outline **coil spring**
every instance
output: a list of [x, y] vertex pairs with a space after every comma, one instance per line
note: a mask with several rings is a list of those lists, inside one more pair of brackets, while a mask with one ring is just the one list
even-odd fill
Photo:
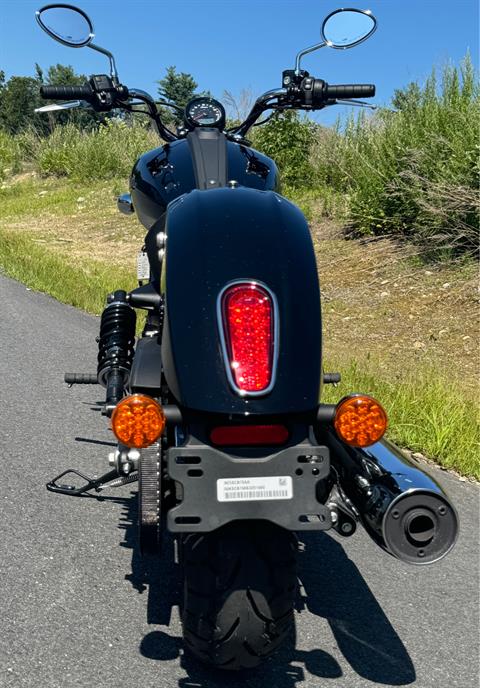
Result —
[[100, 334], [97, 341], [99, 350], [97, 373], [100, 384], [107, 385], [109, 373], [114, 370], [121, 371], [124, 377], [124, 381], [126, 384], [131, 367], [134, 353], [136, 321], [136, 312], [128, 305], [125, 291], [116, 291], [113, 295], [113, 300], [104, 310], [101, 317]]

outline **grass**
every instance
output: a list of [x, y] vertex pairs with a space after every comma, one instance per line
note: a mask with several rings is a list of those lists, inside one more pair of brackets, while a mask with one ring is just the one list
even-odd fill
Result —
[[30, 234], [21, 234], [0, 229], [0, 267], [6, 275], [23, 283], [29, 288], [49, 294], [58, 300], [94, 314], [100, 314], [104, 308], [106, 295], [114, 289], [130, 290], [137, 285], [133, 271], [111, 266], [105, 261], [99, 261], [83, 259], [80, 263], [73, 264], [69, 256], [35, 244]]
[[[326, 385], [322, 400], [327, 403], [335, 403], [352, 391], [367, 393], [378, 399], [387, 410], [389, 421], [388, 437], [400, 445], [421, 453], [447, 469], [454, 469], [465, 475], [480, 479], [480, 433], [478, 419], [478, 402], [474, 395], [470, 396], [453, 387], [434, 370], [430, 370], [425, 365], [401, 377], [387, 378], [378, 374], [378, 370], [373, 365], [367, 366], [353, 362], [346, 366], [339, 366], [342, 372], [342, 381], [337, 389]], [[336, 366], [328, 366], [329, 370], [338, 370]]]

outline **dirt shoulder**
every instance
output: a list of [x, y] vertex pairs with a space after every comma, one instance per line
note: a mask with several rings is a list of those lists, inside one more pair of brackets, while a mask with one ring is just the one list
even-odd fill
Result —
[[324, 326], [324, 352], [327, 359], [340, 360], [372, 360], [399, 378], [413, 371], [419, 363], [441, 373], [443, 377], [473, 394], [479, 392], [480, 366], [478, 347], [480, 329], [479, 314], [478, 273], [475, 264], [462, 262], [451, 264], [430, 264], [422, 262], [420, 252], [410, 246], [398, 244], [389, 239], [345, 240], [339, 228], [327, 223], [314, 223], [312, 228], [322, 289]]

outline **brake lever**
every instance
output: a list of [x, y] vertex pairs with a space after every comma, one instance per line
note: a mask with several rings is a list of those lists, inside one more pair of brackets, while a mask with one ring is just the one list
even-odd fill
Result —
[[91, 108], [91, 105], [87, 101], [81, 100], [77, 100], [75, 101], [71, 101], [64, 103], [55, 103], [43, 106], [34, 110], [35, 113], [44, 113], [49, 112], [66, 110], [76, 108]]
[[338, 99], [334, 102], [337, 104], [342, 104], [351, 105], [368, 108], [369, 109], [375, 110], [379, 107], [363, 101], [362, 101], [350, 99]]

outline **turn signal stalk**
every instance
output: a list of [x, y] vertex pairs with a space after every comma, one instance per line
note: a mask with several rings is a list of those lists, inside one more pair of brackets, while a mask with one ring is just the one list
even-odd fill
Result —
[[112, 429], [116, 437], [120, 442], [128, 447], [138, 449], [147, 447], [156, 442], [163, 432], [166, 422], [165, 415], [161, 406], [155, 399], [143, 394], [135, 394], [122, 399], [116, 406], [112, 415]]

